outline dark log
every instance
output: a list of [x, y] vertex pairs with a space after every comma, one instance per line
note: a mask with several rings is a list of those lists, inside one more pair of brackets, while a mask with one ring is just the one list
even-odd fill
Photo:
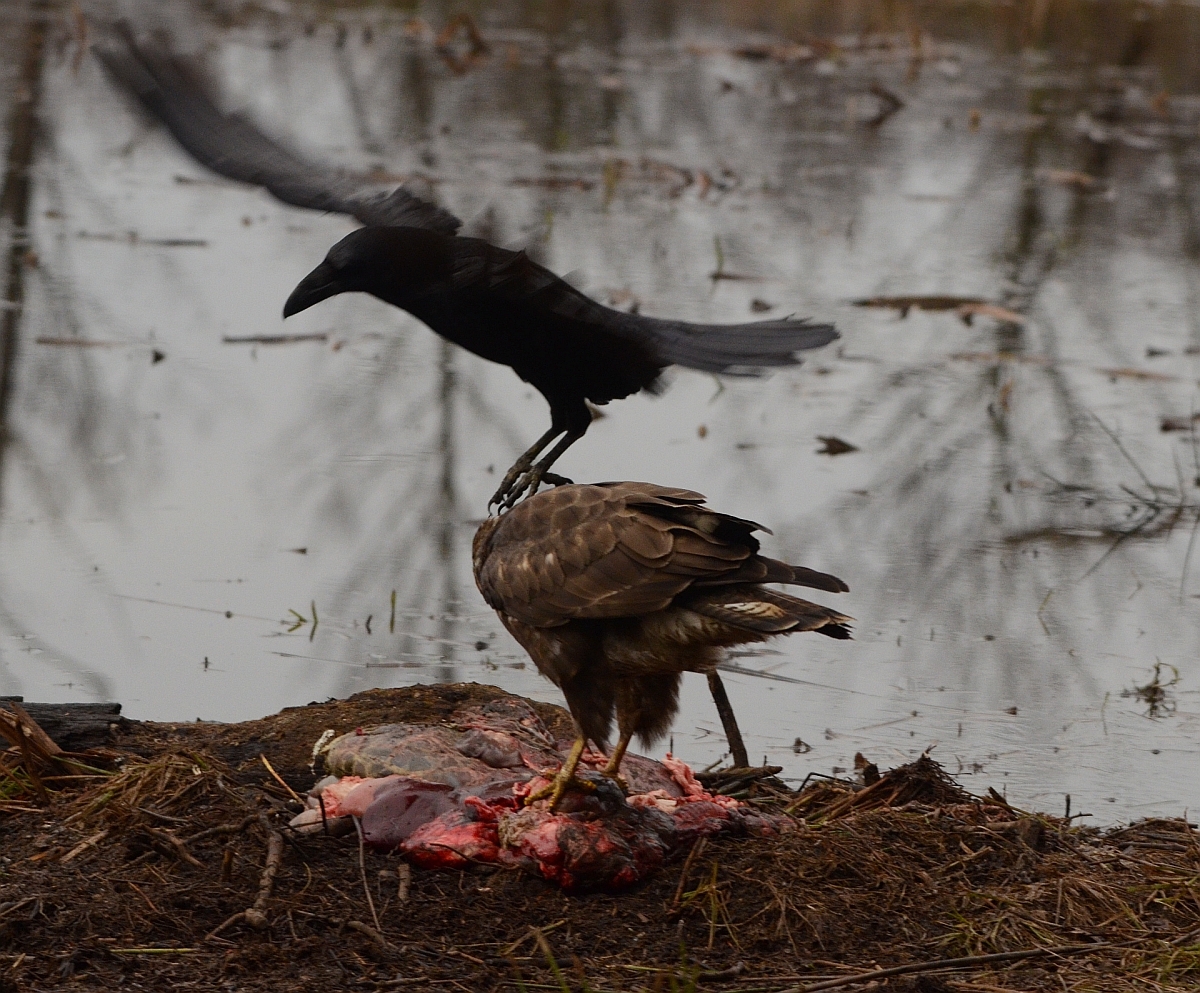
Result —
[[59, 747], [66, 751], [77, 752], [96, 747], [111, 745], [116, 731], [129, 729], [135, 722], [120, 716], [121, 703], [82, 703], [60, 704], [24, 703], [21, 696], [0, 696], [0, 708], [9, 709], [5, 705], [9, 701], [19, 703], [29, 715]]

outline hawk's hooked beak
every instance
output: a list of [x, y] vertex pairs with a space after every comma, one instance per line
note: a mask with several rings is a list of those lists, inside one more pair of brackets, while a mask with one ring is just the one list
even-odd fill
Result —
[[287, 318], [308, 308], [319, 302], [344, 291], [345, 287], [341, 282], [337, 272], [328, 261], [323, 261], [298, 284], [285, 303], [282, 317]]

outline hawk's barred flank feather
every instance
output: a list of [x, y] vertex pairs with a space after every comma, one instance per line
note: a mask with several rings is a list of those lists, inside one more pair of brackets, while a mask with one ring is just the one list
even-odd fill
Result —
[[701, 494], [647, 483], [615, 482], [561, 487], [530, 497], [502, 516], [490, 518], [478, 530], [473, 544], [474, 576], [483, 595], [544, 675], [561, 687], [582, 734], [602, 747], [607, 741], [615, 709], [623, 744], [634, 733], [649, 743], [666, 732], [675, 713], [681, 672], [710, 672], [719, 664], [721, 648], [797, 631], [815, 631], [833, 638], [848, 639], [851, 617], [759, 584], [782, 583], [833, 591], [849, 589], [838, 577], [761, 556], [754, 533], [760, 525], [705, 508]]

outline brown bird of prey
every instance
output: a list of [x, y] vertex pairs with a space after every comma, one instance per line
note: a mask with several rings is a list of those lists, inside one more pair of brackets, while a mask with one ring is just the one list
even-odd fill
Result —
[[529, 800], [550, 796], [553, 807], [573, 781], [576, 766], [589, 739], [605, 751], [615, 711], [619, 737], [604, 773], [616, 779], [624, 752], [635, 734], [648, 746], [666, 732], [677, 710], [682, 672], [715, 672], [724, 648], [800, 631], [814, 631], [836, 639], [848, 639], [851, 617], [767, 587], [765, 583], [793, 584], [834, 592], [849, 590], [838, 577], [763, 557], [753, 533], [765, 527], [708, 509], [700, 493], [639, 482], [612, 482], [593, 485], [564, 485], [527, 498], [505, 514], [484, 521], [473, 541], [474, 574], [481, 593], [542, 673], [562, 689], [579, 734], [567, 760], [550, 785]]
[[323, 262], [299, 283], [283, 307], [285, 319], [341, 292], [366, 292], [415, 316], [438, 334], [484, 358], [508, 366], [545, 396], [550, 408], [552, 425], [510, 468], [489, 504], [510, 507], [526, 492], [535, 492], [541, 482], [568, 482], [548, 472], [557, 459], [586, 432], [593, 417], [586, 402], [601, 405], [660, 385], [660, 374], [671, 364], [717, 374], [753, 375], [765, 368], [799, 364], [796, 352], [822, 347], [839, 337], [833, 326], [789, 318], [731, 325], [699, 324], [622, 312], [601, 305], [522, 253], [456, 234], [462, 223], [456, 216], [402, 188], [373, 192], [371, 179], [315, 165], [259, 132], [246, 118], [222, 113], [187, 69], [160, 48], [138, 45], [126, 29], [96, 51], [111, 75], [151, 111], [198, 162], [224, 176], [264, 187], [284, 203], [352, 215], [366, 225], [332, 247]]

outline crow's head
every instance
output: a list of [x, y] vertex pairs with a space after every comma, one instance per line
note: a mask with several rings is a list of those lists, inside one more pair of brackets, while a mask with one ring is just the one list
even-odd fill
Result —
[[299, 283], [285, 303], [283, 316], [287, 318], [337, 294], [356, 291], [365, 292], [402, 307], [415, 294], [436, 284], [445, 266], [448, 236], [418, 228], [400, 227], [365, 227], [352, 232], [332, 247], [323, 261]]

